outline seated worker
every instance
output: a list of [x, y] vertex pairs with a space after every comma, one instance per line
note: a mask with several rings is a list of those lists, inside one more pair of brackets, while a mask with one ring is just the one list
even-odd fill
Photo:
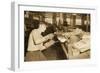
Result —
[[[85, 32], [81, 29], [80, 28], [77, 28], [73, 31], [73, 35], [70, 36], [70, 41], [68, 45], [68, 54], [69, 54], [69, 57], [70, 59], [83, 59], [83, 58], [89, 58], [89, 54], [91, 53], [89, 51], [86, 51], [86, 50], [91, 49], [89, 48], [91, 46], [89, 45], [90, 44], [89, 36], [88, 35], [86, 35], [86, 32]], [[85, 51], [86, 51], [86, 52]], [[82, 52], [82, 53], [81, 52]], [[84, 53], [83, 52], [84, 52]]]
[[44, 22], [40, 22], [39, 24], [35, 24], [34, 27], [34, 28], [31, 32], [29, 36], [28, 45], [28, 49], [27, 47], [28, 52], [26, 54], [25, 61], [36, 61], [47, 60], [46, 56], [44, 55], [42, 51], [48, 49], [48, 47], [54, 44], [54, 42], [55, 41], [51, 40], [54, 36], [52, 33], [47, 35], [43, 37], [43, 36], [40, 34], [46, 30], [47, 26]]
[[73, 46], [73, 44], [81, 40], [83, 33], [84, 33], [81, 29], [77, 28], [75, 29], [71, 32], [66, 32], [59, 34], [63, 37], [58, 38], [60, 37], [57, 38], [63, 43], [64, 43], [64, 45], [68, 53], [67, 57], [68, 55], [68, 57], [73, 56], [75, 56], [79, 54], [80, 53], [78, 49], [74, 49]]
[[[90, 43], [89, 37], [89, 33], [87, 36], [86, 32], [85, 32], [81, 29], [80, 28], [76, 28], [75, 30], [74, 28], [72, 32], [56, 32], [55, 35], [56, 33], [58, 37], [58, 41], [59, 39], [62, 44], [63, 42], [63, 47], [66, 48], [65, 52], [67, 57], [70, 59], [78, 59], [85, 58], [89, 58], [90, 52], [91, 51], [84, 52], [83, 54], [83, 51], [90, 49], [90, 47], [89, 49], [90, 45], [89, 41]], [[81, 43], [85, 42], [84, 45], [81, 46], [79, 45], [81, 41]]]

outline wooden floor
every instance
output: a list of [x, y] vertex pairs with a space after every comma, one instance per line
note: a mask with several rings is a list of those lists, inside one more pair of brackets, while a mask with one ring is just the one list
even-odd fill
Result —
[[63, 49], [63, 48], [60, 43], [58, 43], [50, 47], [43, 51], [27, 52], [25, 57], [25, 61], [38, 61], [51, 60], [64, 60], [77, 59], [89, 59], [90, 57], [90, 50], [84, 52], [79, 54], [78, 56], [71, 56], [67, 57], [66, 53]]
[[56, 43], [56, 44], [50, 47], [43, 51], [27, 52], [25, 57], [25, 61], [35, 61], [48, 60], [62, 60], [67, 59], [65, 54], [60, 44], [58, 43]]
[[73, 56], [71, 57], [70, 55], [69, 59], [89, 59], [90, 57], [90, 50], [89, 50], [87, 51], [86, 51], [82, 53], [77, 56]]

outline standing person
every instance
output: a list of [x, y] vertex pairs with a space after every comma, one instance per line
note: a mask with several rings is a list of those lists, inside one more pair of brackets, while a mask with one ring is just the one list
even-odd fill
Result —
[[[45, 42], [49, 41], [52, 44], [54, 43], [54, 41], [50, 41], [50, 39], [52, 39], [54, 36], [53, 34], [49, 34], [43, 37], [41, 34], [43, 32], [46, 30], [46, 28], [47, 27], [46, 24], [44, 22], [40, 22], [39, 24], [36, 24], [34, 25], [34, 29], [31, 32], [29, 36], [29, 41], [28, 41], [28, 48], [27, 48], [28, 52], [27, 51], [26, 58], [25, 58], [25, 61], [41, 61], [41, 60], [46, 60], [47, 58], [44, 56], [44, 54], [41, 52], [49, 47], [48, 46], [50, 46], [50, 44], [49, 45], [46, 43]], [[45, 43], [45, 44], [44, 43]]]

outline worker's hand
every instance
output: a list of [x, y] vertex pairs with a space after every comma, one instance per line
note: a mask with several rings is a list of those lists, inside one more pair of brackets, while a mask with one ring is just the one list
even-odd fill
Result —
[[46, 47], [47, 48], [53, 45], [55, 42], [54, 40], [51, 40], [47, 42], [43, 45]]
[[54, 34], [49, 34], [46, 36], [45, 37], [46, 40], [51, 39], [54, 37]]
[[55, 35], [60, 36], [62, 35], [62, 32], [54, 32]]
[[49, 34], [48, 37], [48, 39], [52, 39], [54, 36], [54, 34]]

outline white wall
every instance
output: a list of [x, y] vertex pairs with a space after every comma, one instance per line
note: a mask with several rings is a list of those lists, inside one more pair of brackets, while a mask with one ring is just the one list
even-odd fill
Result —
[[[13, 72], [8, 69], [9, 67], [10, 69], [10, 62], [11, 56], [10, 58], [11, 52], [11, 1], [14, 1], [12, 0], [1, 0], [0, 3], [0, 73], [11, 73]], [[100, 29], [100, 19], [99, 21], [100, 17], [100, 6], [99, 2], [100, 4], [99, 0], [34, 0], [34, 3], [39, 4], [44, 4], [42, 3], [48, 4], [52, 4], [56, 5], [61, 4], [67, 5], [65, 4], [78, 5], [84, 5], [89, 6], [91, 5], [97, 7], [98, 11], [97, 9], [98, 16], [97, 14], [97, 19], [98, 21], [96, 26], [95, 24], [96, 28], [96, 34], [99, 34], [96, 37], [95, 41], [98, 43], [93, 44], [99, 48], [95, 48], [99, 51], [98, 52], [100, 51], [99, 49], [100, 49], [99, 45], [100, 37], [99, 39], [100, 35], [99, 33]], [[47, 72], [51, 73], [53, 72], [56, 73], [71, 73], [69, 72], [74, 73], [72, 72], [77, 73], [81, 73], [79, 72], [83, 73], [87, 72], [88, 73], [97, 73], [99, 72], [97, 67], [90, 66], [92, 67], [79, 67], [77, 68], [73, 67], [58, 69], [56, 68], [51, 70], [51, 69], [46, 70], [44, 69], [45, 70], [35, 71], [30, 71], [30, 73], [36, 72], [39, 73], [49, 73]], [[98, 59], [99, 67], [100, 69], [100, 59]], [[98, 54], [98, 57], [100, 57], [100, 54]], [[24, 73], [26, 71], [22, 72]], [[28, 72], [27, 70], [26, 72]]]

